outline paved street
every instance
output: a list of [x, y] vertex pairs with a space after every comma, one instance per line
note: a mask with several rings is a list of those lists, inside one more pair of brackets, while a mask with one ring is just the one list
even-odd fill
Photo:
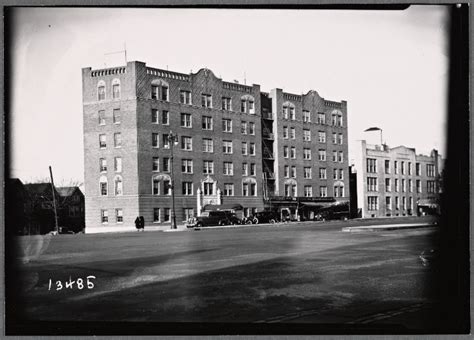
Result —
[[[24, 317], [34, 320], [185, 322], [209, 322], [359, 324], [375, 325], [401, 323], [407, 328], [421, 329], [433, 322], [426, 314], [420, 319], [420, 311], [430, 306], [433, 300], [431, 267], [423, 267], [418, 256], [423, 250], [431, 248], [437, 235], [435, 226], [415, 229], [362, 232], [341, 232], [342, 227], [366, 224], [370, 222], [351, 221], [344, 222], [288, 224], [167, 233], [159, 232], [84, 235], [34, 236], [19, 238], [23, 255], [19, 264], [19, 281], [24, 283]], [[84, 279], [82, 290], [78, 288], [77, 278]], [[427, 219], [411, 219], [406, 222], [419, 221], [423, 224]], [[65, 286], [70, 279], [76, 282], [70, 287]], [[87, 276], [95, 276], [90, 280], [87, 288]], [[59, 291], [57, 281], [61, 282]]]

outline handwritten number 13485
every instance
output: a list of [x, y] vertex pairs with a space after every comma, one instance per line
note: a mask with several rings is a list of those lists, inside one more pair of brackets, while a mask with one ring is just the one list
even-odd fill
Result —
[[[70, 277], [68, 281], [63, 282], [59, 280], [55, 282], [56, 290], [57, 291], [64, 289], [62, 288], [68, 289], [72, 289], [76, 288], [80, 290], [85, 289], [83, 288], [92, 289], [94, 288], [94, 283], [91, 281], [97, 277], [91, 275], [87, 276], [86, 280], [82, 279], [83, 278], [78, 278], [74, 281]], [[48, 290], [52, 290], [53, 282], [50, 278], [49, 281]]]

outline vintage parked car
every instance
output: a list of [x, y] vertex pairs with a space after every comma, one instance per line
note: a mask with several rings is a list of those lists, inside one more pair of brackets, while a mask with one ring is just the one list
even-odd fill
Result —
[[278, 214], [272, 211], [261, 211], [263, 212], [258, 212], [251, 216], [247, 218], [245, 223], [248, 224], [270, 223], [275, 223], [279, 222], [279, 218]]
[[227, 211], [206, 211], [201, 214], [201, 216], [195, 217], [190, 218], [186, 224], [186, 228], [197, 228], [209, 226], [221, 226], [235, 224], [239, 224], [240, 220], [234, 214]]

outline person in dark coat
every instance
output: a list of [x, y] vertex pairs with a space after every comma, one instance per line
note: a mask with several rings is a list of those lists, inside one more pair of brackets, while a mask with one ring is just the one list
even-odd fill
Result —
[[137, 231], [140, 231], [141, 222], [140, 217], [136, 216], [138, 217], [135, 219], [135, 224]]
[[144, 231], [145, 225], [145, 221], [143, 216], [141, 216], [139, 217], [140, 221], [140, 226], [142, 230], [143, 231]]

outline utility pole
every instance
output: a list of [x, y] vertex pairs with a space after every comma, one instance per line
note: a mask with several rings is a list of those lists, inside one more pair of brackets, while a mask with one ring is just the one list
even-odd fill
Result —
[[51, 183], [51, 187], [53, 200], [53, 204], [55, 220], [55, 230], [58, 234], [59, 233], [58, 220], [56, 203], [55, 192], [55, 188], [53, 178], [52, 169], [50, 165], [49, 168]]

